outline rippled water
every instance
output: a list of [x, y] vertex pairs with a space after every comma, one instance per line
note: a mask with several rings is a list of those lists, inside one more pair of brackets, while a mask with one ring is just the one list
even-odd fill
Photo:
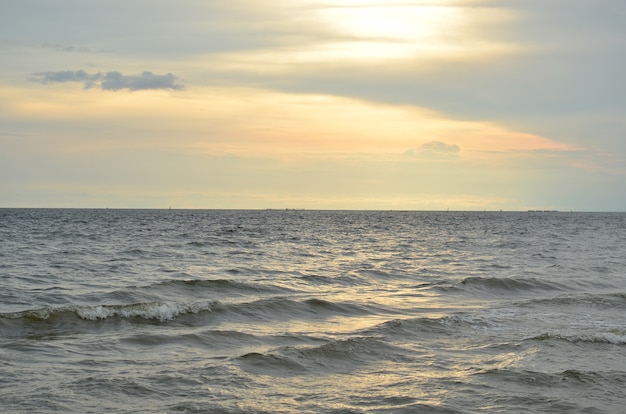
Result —
[[360, 413], [395, 413], [554, 412], [619, 413], [626, 403], [626, 213], [376, 212], [326, 211], [78, 210], [0, 209], [0, 406], [5, 413], [61, 412]]

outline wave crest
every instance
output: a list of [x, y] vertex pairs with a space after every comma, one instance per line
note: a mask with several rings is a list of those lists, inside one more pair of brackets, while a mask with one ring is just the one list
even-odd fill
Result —
[[35, 309], [12, 313], [6, 313], [0, 314], [0, 319], [33, 322], [55, 320], [66, 320], [77, 317], [84, 320], [102, 320], [110, 318], [140, 318], [148, 320], [168, 321], [174, 319], [179, 315], [209, 311], [215, 306], [216, 302], [201, 302], [185, 304], [171, 303], [152, 302], [150, 303], [141, 303], [120, 305], [75, 306], [71, 307]]
[[171, 320], [182, 314], [197, 313], [204, 311], [210, 311], [216, 302], [192, 303], [188, 304], [166, 303], [157, 303], [142, 303], [127, 305], [101, 305], [90, 307], [79, 307], [75, 311], [80, 318], [88, 320], [100, 320], [113, 317], [132, 318], [137, 317], [145, 319], [164, 321]]
[[626, 345], [626, 332], [600, 332], [595, 333], [576, 335], [567, 335], [563, 334], [545, 333], [528, 339], [530, 340], [539, 341], [550, 341], [548, 340], [569, 342], [574, 344], [581, 343], [610, 344], [615, 345]]

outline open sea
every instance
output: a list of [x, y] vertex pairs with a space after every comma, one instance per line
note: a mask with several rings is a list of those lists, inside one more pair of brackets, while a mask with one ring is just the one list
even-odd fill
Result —
[[413, 212], [385, 211], [29, 209], [0, 209], [0, 412], [7, 413], [626, 413], [626, 213], [502, 212]]

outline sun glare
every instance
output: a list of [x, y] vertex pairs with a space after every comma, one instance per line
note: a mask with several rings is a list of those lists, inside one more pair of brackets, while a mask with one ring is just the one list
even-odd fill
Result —
[[[342, 70], [351, 65], [371, 64], [388, 71], [401, 71], [410, 69], [430, 70], [439, 64], [452, 61], [489, 60], [519, 51], [519, 48], [500, 39], [487, 37], [489, 25], [500, 25], [518, 17], [501, 7], [481, 6], [482, 0], [439, 0], [435, 1], [395, 0], [388, 2], [377, 0], [301, 0], [297, 6], [285, 0], [286, 15], [303, 28], [304, 41], [279, 43], [267, 48], [252, 50], [241, 50], [209, 56], [211, 66], [221, 71], [263, 73], [269, 74], [294, 72], [300, 75], [307, 71]], [[206, 66], [206, 61], [202, 60], [202, 71]], [[375, 66], [360, 66], [360, 68], [371, 68]]]
[[322, 13], [337, 29], [360, 38], [381, 39], [400, 41], [436, 40], [442, 31], [458, 22], [459, 18], [457, 9], [449, 7], [421, 6], [401, 6], [393, 5], [388, 6], [337, 7], [324, 9]]
[[[380, 1], [330, 1], [318, 10], [320, 19], [331, 27], [335, 33], [346, 57], [357, 58], [371, 57], [378, 58], [405, 57], [424, 52], [439, 53], [452, 47], [449, 40], [464, 24], [462, 9], [454, 7], [417, 4], [413, 2], [394, 2], [390, 4]], [[354, 50], [353, 55], [348, 51]]]

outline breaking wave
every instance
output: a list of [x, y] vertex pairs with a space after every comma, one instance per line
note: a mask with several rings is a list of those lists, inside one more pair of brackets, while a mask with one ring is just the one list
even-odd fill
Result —
[[140, 318], [148, 320], [157, 320], [162, 322], [174, 319], [180, 315], [191, 313], [197, 313], [205, 311], [209, 311], [215, 306], [215, 302], [202, 302], [186, 304], [166, 303], [142, 303], [121, 305], [74, 306], [70, 307], [37, 309], [11, 313], [4, 313], [0, 314], [0, 320], [22, 320], [31, 322], [64, 319], [70, 319], [76, 317], [81, 319], [94, 321], [112, 318]]

